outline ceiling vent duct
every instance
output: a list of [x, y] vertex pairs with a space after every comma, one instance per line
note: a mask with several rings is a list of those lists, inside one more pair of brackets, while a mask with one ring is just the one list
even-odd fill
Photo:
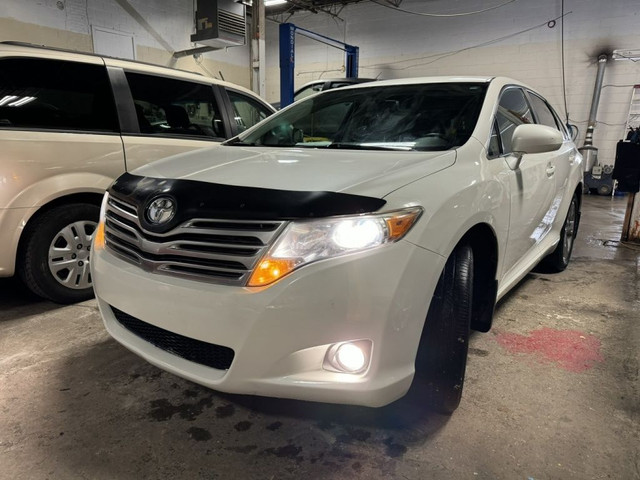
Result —
[[200, 44], [215, 48], [244, 45], [246, 41], [246, 8], [244, 4], [231, 0], [197, 0], [196, 19], [196, 33], [191, 36], [191, 41]]

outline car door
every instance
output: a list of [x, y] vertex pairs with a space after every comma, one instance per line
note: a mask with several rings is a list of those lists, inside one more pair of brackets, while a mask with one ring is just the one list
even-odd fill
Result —
[[[510, 196], [510, 213], [509, 230], [503, 270], [508, 275], [510, 271], [517, 271], [519, 265], [530, 265], [535, 254], [535, 248], [549, 232], [552, 221], [550, 214], [553, 209], [553, 203], [556, 193], [553, 163], [554, 152], [550, 153], [524, 154], [517, 168], [510, 170], [507, 179]], [[511, 148], [513, 133], [518, 125], [526, 123], [533, 123], [534, 119], [528, 102], [522, 89], [518, 87], [509, 87], [502, 92], [496, 114], [494, 135], [499, 141], [500, 153], [506, 163], [515, 156]]]
[[557, 115], [545, 100], [534, 92], [528, 91], [527, 96], [530, 102], [537, 123], [557, 129], [563, 134], [564, 142], [561, 148], [550, 156], [550, 161], [553, 165], [556, 191], [555, 196], [558, 201], [564, 197], [568, 182], [571, 165], [576, 161], [577, 152], [566, 130], [562, 125]]
[[[107, 187], [110, 180], [121, 174], [124, 168], [124, 158], [117, 117], [106, 70], [101, 59], [91, 57], [76, 61], [56, 59], [31, 58], [26, 56], [0, 59], [0, 187], [0, 209], [31, 208], [68, 193], [96, 191]], [[17, 238], [18, 232], [13, 226], [6, 231]]]
[[199, 82], [131, 70], [110, 66], [109, 71], [116, 97], [119, 101], [119, 111], [127, 172], [155, 160], [188, 151], [215, 145], [232, 136], [221, 96], [216, 86], [208, 82]]

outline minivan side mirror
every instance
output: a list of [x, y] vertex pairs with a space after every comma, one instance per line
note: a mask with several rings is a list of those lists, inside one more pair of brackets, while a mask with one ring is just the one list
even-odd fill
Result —
[[518, 169], [523, 154], [530, 154], [551, 152], [559, 149], [563, 145], [564, 138], [561, 132], [554, 128], [543, 125], [535, 124], [522, 124], [515, 128], [512, 137], [512, 151], [514, 156], [512, 161], [508, 163], [512, 170]]

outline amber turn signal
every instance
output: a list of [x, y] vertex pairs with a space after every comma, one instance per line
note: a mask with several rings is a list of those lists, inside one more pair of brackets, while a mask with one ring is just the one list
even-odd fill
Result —
[[266, 258], [255, 268], [246, 286], [255, 287], [264, 286], [274, 282], [290, 272], [295, 268], [295, 261], [288, 259], [282, 259]]
[[94, 233], [93, 247], [94, 251], [96, 250], [100, 250], [104, 249], [105, 245], [105, 225], [104, 221], [100, 221]]
[[385, 219], [389, 233], [389, 240], [395, 240], [402, 237], [408, 231], [418, 218], [421, 212], [412, 212], [395, 216]]

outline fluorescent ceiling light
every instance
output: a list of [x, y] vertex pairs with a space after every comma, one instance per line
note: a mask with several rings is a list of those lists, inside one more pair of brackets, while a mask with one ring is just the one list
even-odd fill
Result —
[[[264, 3], [265, 7], [280, 5], [288, 3], [288, 0], [264, 0]], [[252, 6], [253, 4], [253, 0], [234, 0], [237, 2], [235, 3], [240, 3], [248, 6]]]
[[623, 60], [640, 61], [640, 49], [617, 49], [612, 52], [612, 58], [615, 60]]

